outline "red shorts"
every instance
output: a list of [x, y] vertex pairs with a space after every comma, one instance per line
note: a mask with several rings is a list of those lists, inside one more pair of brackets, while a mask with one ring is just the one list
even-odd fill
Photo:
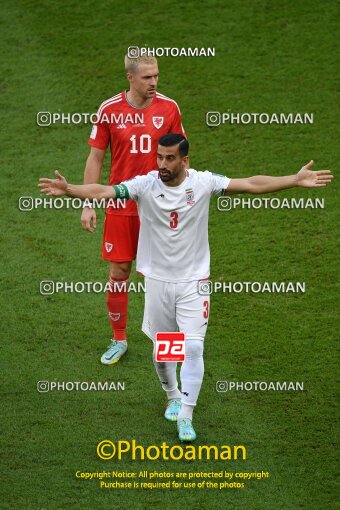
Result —
[[105, 217], [102, 250], [102, 255], [103, 259], [115, 262], [125, 262], [134, 260], [136, 257], [140, 224], [139, 216], [122, 216], [106, 213]]

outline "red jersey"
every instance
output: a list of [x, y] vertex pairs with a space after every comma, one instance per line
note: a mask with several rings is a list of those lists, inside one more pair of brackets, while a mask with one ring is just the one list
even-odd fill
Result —
[[[127, 101], [126, 90], [102, 103], [97, 114], [97, 122], [93, 127], [88, 143], [95, 148], [106, 150], [109, 144], [111, 149], [111, 166], [109, 184], [113, 185], [132, 178], [138, 175], [143, 175], [157, 168], [157, 155], [158, 139], [165, 134], [172, 132], [185, 135], [181, 120], [180, 110], [176, 102], [169, 98], [157, 92], [150, 105], [143, 108], [136, 108]], [[126, 208], [110, 208], [107, 212], [120, 215], [138, 215], [135, 200], [126, 201]]]

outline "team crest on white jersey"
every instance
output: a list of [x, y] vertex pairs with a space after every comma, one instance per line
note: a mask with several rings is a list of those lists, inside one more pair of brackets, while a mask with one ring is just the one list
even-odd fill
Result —
[[119, 320], [121, 315], [120, 313], [109, 312], [109, 316], [111, 320], [115, 322]]
[[152, 122], [154, 126], [156, 129], [160, 129], [163, 126], [164, 122], [164, 117], [158, 116], [153, 116], [152, 118]]
[[195, 204], [194, 193], [193, 189], [191, 188], [185, 190], [186, 194], [186, 196], [187, 204], [191, 206], [191, 205]]
[[105, 242], [105, 248], [108, 253], [110, 253], [111, 252], [113, 248], [113, 244], [111, 243]]

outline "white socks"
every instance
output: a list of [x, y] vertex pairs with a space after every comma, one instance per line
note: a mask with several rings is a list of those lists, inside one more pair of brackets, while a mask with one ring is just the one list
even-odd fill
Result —
[[175, 362], [157, 362], [153, 360], [155, 368], [157, 373], [163, 389], [167, 394], [169, 399], [172, 398], [180, 398], [181, 395], [178, 389], [177, 374], [176, 375], [177, 363]]
[[181, 393], [177, 387], [175, 390], [170, 391], [166, 391], [168, 400], [173, 399], [181, 399]]
[[181, 410], [178, 416], [178, 421], [188, 418], [191, 420], [192, 420], [193, 412], [195, 406], [189, 405], [182, 403], [181, 408]]
[[195, 406], [197, 402], [203, 379], [204, 372], [203, 349], [203, 340], [194, 339], [186, 340], [186, 351], [185, 360], [182, 365], [180, 373], [182, 396], [182, 403], [191, 406]]
[[204, 345], [202, 339], [188, 339], [186, 342], [186, 353], [185, 360], [182, 365], [180, 373], [181, 385], [182, 392], [179, 392], [176, 371], [177, 363], [173, 362], [156, 362], [154, 359], [154, 365], [163, 389], [167, 394], [168, 399], [181, 398], [182, 403], [181, 410], [178, 419], [188, 418], [192, 420], [193, 411], [197, 401], [202, 384], [204, 372], [203, 349]]

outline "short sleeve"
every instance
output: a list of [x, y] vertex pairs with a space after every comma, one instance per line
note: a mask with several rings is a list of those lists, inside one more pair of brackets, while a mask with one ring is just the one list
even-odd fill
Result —
[[137, 176], [132, 179], [124, 181], [120, 184], [124, 184], [128, 190], [130, 197], [130, 199], [137, 200], [138, 200], [138, 198], [142, 196], [147, 187], [150, 182], [150, 176], [146, 175], [141, 175], [143, 176]]
[[[106, 150], [109, 144], [110, 140], [110, 136], [109, 123], [102, 118], [93, 125], [91, 133], [88, 142], [89, 145], [99, 149]], [[99, 117], [99, 109], [97, 116]]]
[[169, 132], [180, 134], [181, 134], [186, 137], [186, 134], [183, 127], [181, 118], [181, 114], [179, 108], [177, 104], [175, 104], [174, 107], [174, 113], [173, 118]]
[[210, 188], [210, 193], [213, 194], [218, 195], [229, 186], [230, 180], [228, 177], [218, 174], [207, 171], [203, 172], [209, 176]]

